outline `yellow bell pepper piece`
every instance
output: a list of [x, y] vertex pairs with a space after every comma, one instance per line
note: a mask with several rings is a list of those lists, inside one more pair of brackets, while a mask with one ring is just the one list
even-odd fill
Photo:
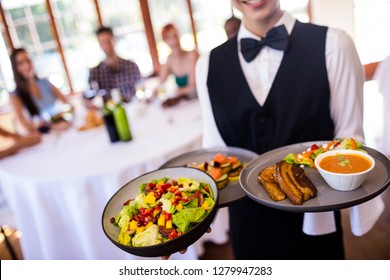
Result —
[[145, 230], [145, 226], [140, 226], [142, 227], [137, 227], [136, 232], [139, 233], [143, 232]]
[[153, 222], [149, 222], [146, 226], [145, 229], [147, 229], [153, 225]]
[[177, 212], [178, 211], [181, 211], [183, 208], [183, 206], [180, 202], [176, 207]]
[[206, 210], [208, 210], [210, 206], [209, 205], [207, 202], [204, 202], [201, 206]]
[[134, 220], [133, 219], [130, 223], [130, 231], [136, 230], [137, 228], [137, 226], [138, 222]]
[[172, 220], [168, 220], [166, 223], [166, 226], [164, 226], [168, 229], [171, 229], [172, 227]]
[[162, 211], [159, 211], [155, 209], [153, 212], [153, 217], [155, 217]]
[[144, 202], [148, 204], [154, 204], [156, 200], [156, 197], [155, 197], [153, 192], [149, 192], [147, 196], [145, 197]]
[[166, 220], [164, 215], [160, 215], [159, 219], [158, 220], [158, 226], [165, 226]]

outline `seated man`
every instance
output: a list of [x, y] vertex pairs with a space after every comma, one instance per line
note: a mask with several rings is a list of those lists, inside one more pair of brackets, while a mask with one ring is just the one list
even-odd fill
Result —
[[119, 89], [125, 102], [129, 102], [134, 94], [135, 92], [135, 83], [141, 79], [140, 70], [134, 62], [120, 58], [115, 51], [115, 40], [113, 30], [109, 27], [100, 27], [96, 32], [97, 37], [101, 48], [107, 57], [98, 65], [90, 70], [89, 82], [92, 87], [97, 84], [98, 88], [106, 90], [106, 95], [108, 99], [111, 89], [115, 88]]
[[14, 154], [20, 150], [24, 148], [32, 146], [39, 143], [41, 139], [40, 135], [37, 133], [31, 134], [27, 136], [22, 136], [18, 134], [12, 133], [0, 128], [0, 136], [7, 137], [5, 138], [10, 138], [15, 141], [14, 142], [12, 146], [4, 150], [0, 150], [0, 159], [8, 156]]

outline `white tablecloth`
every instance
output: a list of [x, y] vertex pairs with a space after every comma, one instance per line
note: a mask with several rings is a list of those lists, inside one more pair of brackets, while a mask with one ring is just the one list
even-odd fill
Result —
[[[15, 156], [0, 161], [0, 186], [7, 201], [14, 213], [17, 227], [22, 233], [21, 244], [24, 258], [29, 259], [136, 259], [139, 258], [125, 253], [111, 244], [104, 234], [101, 225], [101, 217], [104, 207], [112, 195], [125, 183], [143, 173], [156, 169], [167, 160], [178, 155], [201, 147], [202, 120], [198, 102], [194, 100], [168, 109], [162, 109], [157, 103], [146, 107], [136, 101], [126, 107], [134, 139], [126, 143], [120, 142], [111, 144], [104, 126], [84, 132], [77, 131], [81, 118], [72, 128], [61, 134], [50, 134], [45, 136], [42, 143]], [[201, 249], [191, 246], [185, 255], [173, 254], [172, 259], [195, 259]]]

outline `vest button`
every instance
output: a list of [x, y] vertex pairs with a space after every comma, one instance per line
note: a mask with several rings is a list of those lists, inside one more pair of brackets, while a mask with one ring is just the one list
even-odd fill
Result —
[[259, 124], [264, 124], [266, 121], [267, 120], [266, 117], [262, 116], [258, 118], [257, 121]]

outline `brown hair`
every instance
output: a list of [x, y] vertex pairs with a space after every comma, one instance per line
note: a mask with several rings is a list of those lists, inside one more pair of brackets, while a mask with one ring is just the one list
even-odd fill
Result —
[[174, 30], [177, 34], [178, 32], [178, 30], [175, 25], [174, 25], [170, 23], [166, 25], [162, 28], [161, 34], [162, 36], [163, 41], [164, 40], [165, 40], [167, 36], [167, 33], [172, 30]]
[[107, 26], [100, 26], [96, 31], [95, 33], [98, 37], [101, 34], [106, 33], [110, 34], [113, 38], [114, 37], [114, 33], [112, 28]]
[[[24, 106], [28, 111], [30, 115], [31, 116], [38, 115], [40, 114], [39, 109], [35, 103], [34, 102], [29, 92], [28, 93], [27, 83], [26, 79], [17, 71], [17, 67], [16, 58], [18, 54], [23, 53], [27, 53], [27, 51], [23, 48], [18, 48], [13, 50], [10, 56], [10, 59], [16, 86], [15, 93], [21, 100]], [[36, 75], [35, 78], [37, 79]]]

